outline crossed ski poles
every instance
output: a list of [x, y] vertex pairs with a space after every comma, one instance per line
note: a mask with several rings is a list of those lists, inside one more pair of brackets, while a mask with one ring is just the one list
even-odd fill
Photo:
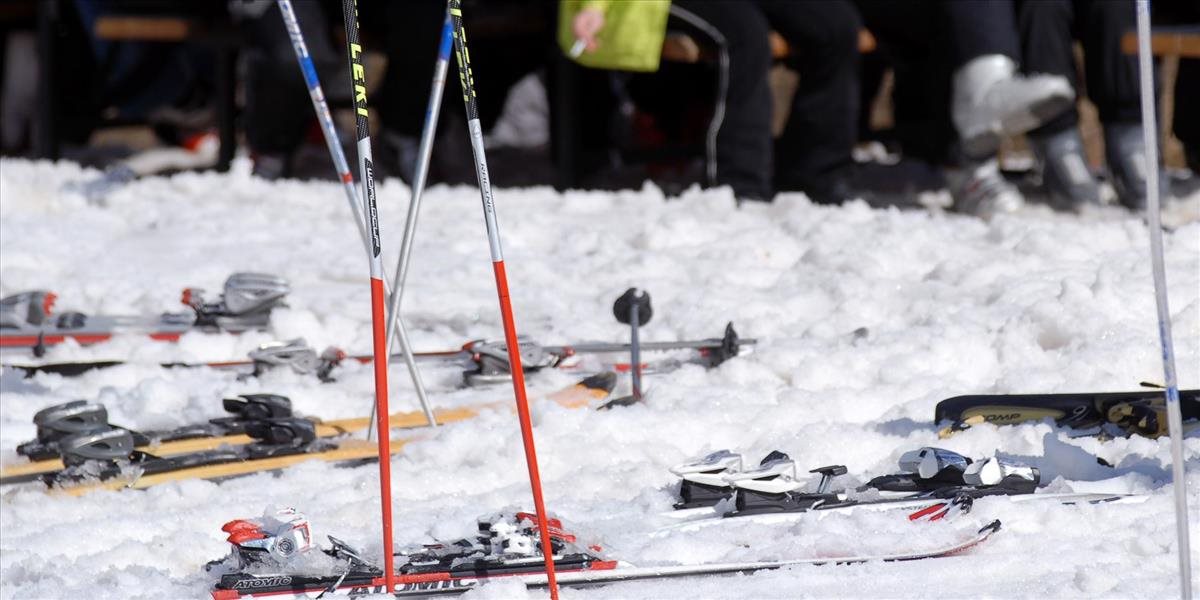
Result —
[[[357, 6], [355, 0], [343, 0], [355, 108], [364, 213], [356, 197], [349, 168], [338, 142], [336, 132], [289, 0], [277, 0], [290, 35], [316, 111], [357, 223], [371, 266], [376, 385], [376, 401], [372, 407], [372, 420], [378, 417], [385, 581], [390, 592], [394, 582], [391, 530], [390, 474], [386, 422], [382, 417], [387, 414], [387, 355], [396, 335], [400, 338], [401, 348], [424, 411], [431, 426], [436, 424], [419, 375], [403, 323], [398, 316], [432, 144], [449, 57], [450, 37], [455, 49], [475, 160], [509, 359], [513, 372], [513, 384], [540, 534], [544, 549], [552, 548], [542, 496], [519, 349], [485, 156], [459, 0], [449, 0], [425, 126], [400, 255], [385, 317], [382, 297], [386, 286], [381, 257], [367, 118], [365, 74], [358, 58], [362, 51], [358, 38]], [[552, 551], [544, 553], [548, 585], [552, 598], [558, 598]]]
[[[386, 347], [389, 354], [395, 342], [399, 337], [400, 352], [409, 372], [420, 404], [430, 427], [437, 426], [404, 323], [399, 317], [400, 305], [411, 254], [411, 250], [431, 153], [433, 136], [436, 129], [448, 63], [450, 43], [450, 19], [447, 11], [420, 147], [419, 156], [411, 189], [411, 198], [394, 279], [389, 287], [386, 269], [381, 272], [385, 292], [389, 298], [386, 325], [387, 336]], [[367, 221], [362, 209], [349, 165], [341, 146], [336, 127], [326, 101], [314, 66], [290, 0], [277, 0], [285, 26], [289, 34], [332, 160], [339, 176], [363, 244], [369, 257], [372, 253], [372, 244], [367, 229]], [[372, 402], [371, 419], [375, 419], [376, 406]], [[368, 428], [368, 440], [372, 437], [374, 431]]]

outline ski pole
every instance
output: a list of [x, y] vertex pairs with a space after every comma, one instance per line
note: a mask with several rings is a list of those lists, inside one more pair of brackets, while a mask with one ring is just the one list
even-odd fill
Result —
[[1149, 226], [1152, 270], [1156, 300], [1158, 325], [1163, 363], [1168, 426], [1170, 438], [1177, 535], [1177, 551], [1180, 573], [1180, 595], [1185, 600], [1190, 600], [1192, 596], [1186, 482], [1182, 446], [1183, 430], [1167, 293], [1161, 225], [1157, 127], [1153, 86], [1152, 58], [1150, 47], [1150, 9], [1148, 0], [1138, 0], [1136, 11], [1143, 138], [1145, 149], [1145, 166], [1147, 193], [1147, 218]]
[[[429, 166], [434, 136], [436, 132], [448, 67], [450, 51], [452, 44], [452, 29], [448, 11], [444, 22], [419, 149], [418, 159], [414, 171], [410, 194], [410, 200], [390, 300], [388, 315], [388, 349], [392, 347], [393, 333], [400, 336], [405, 360], [412, 372], [417, 373], [415, 361], [400, 314], [402, 295], [407, 275], [419, 212]], [[431, 426], [436, 426], [436, 421], [426, 407]]]
[[369, 134], [365, 71], [361, 60], [362, 48], [360, 44], [356, 0], [343, 0], [344, 17], [354, 102], [360, 176], [362, 184], [362, 201], [366, 209], [370, 236], [370, 284], [372, 313], [375, 389], [381, 500], [384, 577], [388, 592], [392, 593], [395, 578], [393, 558], [389, 418], [387, 369], [388, 351], [386, 346], [384, 282], [370, 139]]
[[630, 325], [630, 349], [632, 392], [634, 402], [640, 402], [642, 398], [641, 382], [642, 366], [640, 359], [640, 348], [638, 331], [639, 327], [648, 323], [652, 316], [652, 309], [649, 294], [636, 288], [630, 288], [614, 302], [613, 312], [618, 321]]
[[477, 104], [462, 18], [461, 0], [449, 0], [448, 11], [451, 17], [458, 70], [475, 162], [503, 326], [508, 356], [511, 365], [513, 386], [531, 487], [541, 539], [548, 586], [552, 600], [558, 600], [558, 591], [553, 559], [553, 551], [542, 494], [541, 485], [517, 335], [508, 287], [494, 202], [488, 173]]
[[[354, 184], [354, 179], [340, 143], [339, 137], [299, 24], [290, 0], [277, 0], [284, 23], [291, 39], [298, 63], [304, 78], [332, 160], [336, 169], [368, 257], [372, 254], [371, 242], [366, 229], [366, 223]], [[426, 392], [413, 356], [406, 329], [402, 321], [389, 318], [388, 325], [389, 336], [387, 344], [389, 352], [392, 347], [392, 331], [400, 337], [400, 351], [408, 368], [420, 404], [430, 425], [435, 426], [436, 422], [429, 404]], [[386, 287], [387, 278], [385, 270], [381, 275], [385, 283], [385, 292], [395, 297], [399, 296], [399, 286]], [[375, 417], [373, 403], [371, 419]]]

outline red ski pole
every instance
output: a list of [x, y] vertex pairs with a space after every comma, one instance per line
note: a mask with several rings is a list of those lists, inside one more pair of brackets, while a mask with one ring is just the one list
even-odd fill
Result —
[[542, 546], [548, 585], [552, 599], [557, 599], [558, 592], [553, 560], [553, 549], [549, 532], [543, 498], [517, 335], [509, 294], [498, 226], [484, 149], [482, 134], [464, 30], [460, 0], [449, 0], [449, 11], [452, 21], [454, 45], [475, 162], [491, 256], [499, 301], [518, 414]]
[[368, 123], [365, 71], [361, 61], [362, 49], [360, 44], [356, 0], [343, 0], [343, 5], [354, 100], [359, 164], [363, 203], [366, 209], [367, 226], [370, 237], [370, 286], [371, 294], [376, 410], [381, 500], [384, 576], [388, 594], [393, 591], [395, 577], [393, 560], [389, 417], [387, 367], [388, 352], [386, 334], [385, 298], [382, 260]]

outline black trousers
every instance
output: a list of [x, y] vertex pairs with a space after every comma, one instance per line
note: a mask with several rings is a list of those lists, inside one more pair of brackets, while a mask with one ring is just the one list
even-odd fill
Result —
[[[553, 41], [554, 5], [493, 0], [464, 2], [463, 11], [467, 41], [481, 122], [486, 130], [499, 118], [510, 87], [526, 75], [545, 66]], [[380, 1], [377, 11], [388, 62], [387, 72], [381, 88], [380, 111], [384, 125], [388, 130], [407, 136], [419, 136], [421, 132], [447, 4], [441, 0]], [[463, 102], [452, 48], [442, 108], [443, 114], [450, 119], [463, 113]]]
[[1019, 57], [1019, 43], [1013, 0], [855, 0], [867, 27], [876, 36], [880, 52], [893, 67], [895, 75], [893, 97], [896, 137], [907, 155], [933, 163], [943, 163], [952, 160], [952, 147], [958, 136], [950, 117], [951, 77], [957, 68], [980, 56], [1000, 54], [1017, 61]]
[[[247, 142], [253, 152], [290, 154], [299, 147], [314, 116], [306, 85], [298, 66], [294, 50], [277, 5], [273, 3], [261, 15], [246, 24], [249, 42], [246, 53], [245, 106], [244, 120]], [[336, 4], [306, 0], [292, 4], [326, 99], [332, 104], [348, 101], [350, 93], [348, 69], [344, 48], [335, 49], [331, 36], [331, 27], [339, 25], [342, 20]]]
[[[1137, 56], [1124, 54], [1120, 46], [1121, 35], [1136, 28], [1134, 1], [1130, 0], [1023, 0], [1018, 3], [1018, 21], [1021, 34], [1022, 70], [1027, 73], [1044, 73], [1064, 76], [1074, 83], [1079, 82], [1073, 50], [1073, 41], [1079, 39], [1084, 51], [1084, 77], [1087, 95], [1097, 107], [1101, 123], [1137, 123], [1141, 122]], [[1078, 122], [1078, 112], [1073, 107], [1039, 129], [1035, 133], [1054, 133], [1076, 127]]]
[[[743, 198], [771, 198], [776, 185], [803, 188], [850, 160], [850, 152], [856, 139], [859, 95], [857, 33], [861, 23], [855, 8], [847, 1], [806, 2], [677, 0], [672, 8], [670, 27], [685, 30], [724, 49], [728, 56], [727, 83], [718, 93], [716, 116], [716, 183], [729, 185]], [[789, 114], [788, 122], [776, 146], [771, 137], [771, 94], [768, 77], [772, 59], [768, 33], [773, 29], [783, 36], [790, 46], [789, 65], [800, 73], [800, 83]]]

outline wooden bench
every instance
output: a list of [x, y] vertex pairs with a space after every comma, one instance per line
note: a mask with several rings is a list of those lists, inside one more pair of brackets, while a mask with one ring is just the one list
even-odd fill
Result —
[[[98, 39], [117, 42], [198, 43], [212, 46], [215, 51], [216, 115], [220, 145], [216, 167], [220, 172], [228, 170], [236, 149], [236, 60], [241, 38], [231, 20], [179, 15], [163, 11], [138, 14], [100, 16], [95, 20], [92, 33]], [[38, 6], [39, 41], [42, 57], [40, 64], [41, 78], [39, 93], [43, 108], [39, 113], [40, 136], [35, 142], [35, 150], [41, 157], [57, 159], [60, 151], [55, 125], [58, 115], [52, 83], [56, 69], [61, 67], [56, 59], [53, 36], [63, 9], [58, 0], [43, 0]]]
[[[1178, 56], [1186, 58], [1200, 58], [1200, 27], [1192, 26], [1183, 26], [1179, 27], [1166, 27], [1156, 28], [1152, 30], [1150, 43], [1151, 53], [1156, 56]], [[1138, 50], [1138, 40], [1136, 31], [1130, 31], [1123, 35], [1121, 41], [1122, 51], [1128, 54], [1136, 54]]]
[[[685, 33], [674, 31], [668, 31], [663, 44], [662, 59], [671, 62], [690, 64], [695, 64], [705, 60], [713, 60], [710, 49], [704, 48], [689, 35]], [[771, 31], [768, 36], [773, 59], [781, 60], [789, 56], [791, 50], [785, 39], [778, 32]], [[867, 29], [861, 29], [858, 36], [858, 46], [860, 53], [867, 54], [875, 51], [877, 44], [873, 35]]]

